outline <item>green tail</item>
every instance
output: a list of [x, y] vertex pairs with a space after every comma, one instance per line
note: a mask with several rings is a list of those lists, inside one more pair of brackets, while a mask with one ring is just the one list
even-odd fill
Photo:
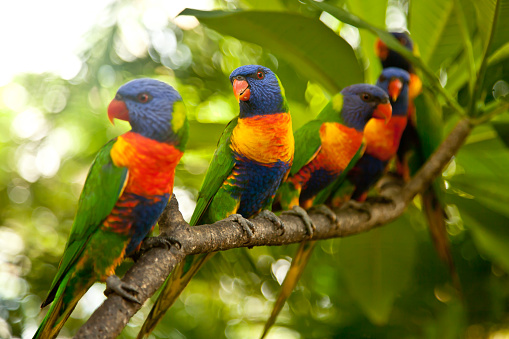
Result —
[[138, 339], [147, 338], [160, 321], [165, 314], [167, 310], [171, 307], [194, 276], [203, 265], [207, 261], [216, 253], [207, 253], [207, 254], [188, 257], [175, 268], [163, 286], [161, 292], [137, 336]]
[[316, 243], [316, 241], [303, 241], [300, 245], [293, 259], [290, 267], [281, 288], [281, 291], [275, 303], [271, 314], [265, 325], [264, 330], [260, 338], [263, 339], [267, 334], [271, 327], [275, 322], [278, 315], [297, 284], [310, 258]]
[[74, 285], [73, 288], [69, 288], [68, 283], [71, 275], [69, 273], [62, 281], [49, 310], [34, 336], [33, 339], [47, 339], [56, 338], [58, 334], [81, 298], [92, 285], [93, 281], [84, 288], [76, 289]]

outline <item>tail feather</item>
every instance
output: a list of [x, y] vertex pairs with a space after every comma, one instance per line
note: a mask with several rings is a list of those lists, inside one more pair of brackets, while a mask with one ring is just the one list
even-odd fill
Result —
[[459, 293], [461, 294], [461, 287], [460, 280], [455, 267], [451, 251], [450, 244], [446, 229], [445, 220], [445, 213], [432, 188], [430, 188], [422, 194], [423, 209], [424, 209], [426, 216], [428, 220], [429, 228], [433, 243], [438, 255], [447, 267], [451, 276], [453, 284]]
[[260, 338], [263, 339], [267, 334], [283, 307], [287, 299], [288, 299], [300, 278], [312, 254], [316, 241], [303, 241], [300, 245], [295, 256], [294, 257], [288, 272], [282, 285], [280, 293], [275, 303], [270, 316], [265, 325], [264, 330]]
[[137, 336], [138, 339], [147, 338], [157, 325], [165, 314], [167, 310], [171, 307], [194, 276], [207, 260], [211, 258], [216, 253], [206, 253], [208, 254], [188, 257], [175, 268], [163, 286], [161, 292]]
[[46, 315], [34, 336], [33, 339], [47, 339], [56, 338], [58, 334], [81, 298], [92, 284], [89, 284], [86, 288], [75, 291], [75, 293], [70, 300], [68, 300], [71, 292], [67, 285], [69, 280], [69, 276], [64, 278], [59, 288], [56, 293], [55, 298], [52, 303], [49, 310]]

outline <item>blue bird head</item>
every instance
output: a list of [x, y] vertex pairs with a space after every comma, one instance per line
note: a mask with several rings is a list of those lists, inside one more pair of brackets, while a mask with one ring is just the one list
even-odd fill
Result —
[[188, 131], [188, 125], [185, 107], [179, 94], [173, 87], [161, 81], [145, 78], [130, 81], [119, 88], [115, 97], [110, 104], [108, 108], [108, 117], [113, 124], [113, 118], [128, 121], [132, 127], [132, 131], [140, 134], [145, 137], [162, 142], [175, 144], [183, 149], [187, 141]]
[[268, 68], [258, 65], [246, 65], [238, 68], [233, 71], [230, 76], [230, 81], [233, 87], [234, 93], [239, 103], [240, 109], [239, 117], [242, 118], [254, 116], [288, 112], [288, 105], [284, 94], [284, 90], [276, 74]]
[[[378, 39], [375, 45], [375, 50], [382, 63], [383, 68], [393, 67], [397, 67], [413, 73], [414, 71], [413, 67], [410, 62], [400, 55], [399, 53], [395, 52], [387, 47], [384, 42]], [[391, 32], [392, 35], [405, 47], [410, 51], [414, 52], [414, 45], [412, 40], [409, 35], [405, 32]]]
[[390, 67], [383, 70], [377, 81], [376, 85], [384, 90], [389, 96], [392, 107], [392, 116], [406, 116], [408, 113], [408, 106], [409, 98], [408, 94], [409, 88], [410, 76], [408, 72], [402, 69], [393, 67]]
[[372, 118], [384, 119], [386, 123], [391, 117], [392, 113], [392, 109], [390, 104], [388, 95], [379, 87], [367, 84], [356, 84], [344, 88], [341, 92], [343, 96], [342, 117], [346, 125], [356, 129], [359, 131], [363, 131], [366, 123]]

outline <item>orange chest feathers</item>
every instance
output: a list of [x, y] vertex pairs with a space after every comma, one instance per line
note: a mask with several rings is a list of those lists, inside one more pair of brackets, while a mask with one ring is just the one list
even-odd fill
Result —
[[142, 136], [136, 133], [128, 132], [118, 137], [110, 152], [111, 158], [116, 166], [128, 168], [128, 177], [124, 192], [128, 192], [140, 195], [160, 195], [168, 193], [171, 194], [173, 188], [175, 169], [183, 154], [183, 153], [172, 145], [156, 141]]
[[289, 113], [278, 113], [269, 115], [252, 117], [239, 119], [237, 125], [232, 132], [231, 143], [231, 149], [237, 153], [251, 160], [264, 164], [275, 163], [279, 161], [287, 163], [293, 161], [294, 151], [294, 140], [291, 117]]
[[321, 147], [320, 151], [317, 155], [317, 158], [324, 167], [328, 169], [343, 171], [348, 165], [351, 160], [359, 150], [362, 145], [363, 139], [363, 134], [353, 128], [350, 128], [335, 122], [326, 122], [321, 125], [320, 131]]
[[366, 153], [371, 155], [383, 161], [390, 160], [396, 153], [399, 146], [400, 140], [407, 123], [407, 117], [393, 116], [386, 125], [382, 120], [376, 119], [371, 119], [367, 124], [365, 128], [364, 134], [367, 144]]

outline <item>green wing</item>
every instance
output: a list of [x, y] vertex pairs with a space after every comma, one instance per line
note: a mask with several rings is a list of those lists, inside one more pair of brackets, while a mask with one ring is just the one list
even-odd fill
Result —
[[95, 159], [88, 174], [85, 184], [78, 203], [78, 207], [76, 215], [67, 244], [56, 275], [54, 279], [49, 293], [46, 299], [43, 303], [43, 307], [48, 304], [53, 300], [60, 283], [65, 275], [70, 269], [85, 247], [89, 238], [98, 228], [102, 222], [110, 213], [123, 189], [127, 176], [128, 170], [124, 167], [118, 167], [114, 165], [110, 155], [111, 149], [116, 141], [116, 138], [109, 142], [100, 150]]
[[230, 174], [235, 164], [233, 154], [230, 145], [230, 139], [233, 129], [237, 124], [238, 118], [234, 118], [228, 124], [222, 134], [218, 142], [217, 148], [214, 154], [213, 158], [203, 181], [197, 201], [196, 207], [191, 218], [190, 225], [197, 225], [215, 195], [222, 185], [225, 180]]
[[303, 167], [313, 159], [321, 148], [321, 141], [319, 133], [320, 128], [323, 122], [318, 120], [312, 120], [300, 128], [294, 133], [295, 145], [295, 149], [294, 160], [290, 171], [290, 175], [294, 175]]

